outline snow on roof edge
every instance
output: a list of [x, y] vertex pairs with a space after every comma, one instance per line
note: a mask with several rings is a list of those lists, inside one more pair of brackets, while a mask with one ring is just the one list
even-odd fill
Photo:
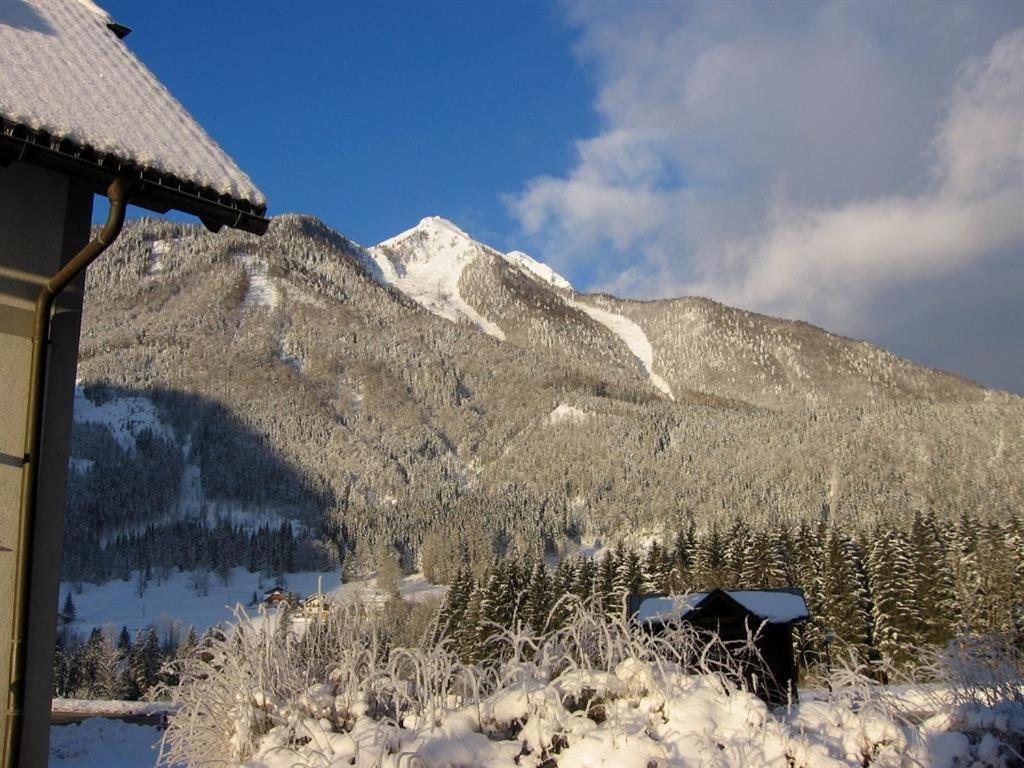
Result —
[[15, 4], [0, 3], [0, 116], [14, 126], [72, 144], [171, 179], [265, 210], [266, 198], [251, 180], [190, 115], [167, 89], [106, 26], [110, 15], [88, 0], [27, 0]]
[[[802, 595], [787, 590], [720, 590], [752, 614], [773, 624], [800, 621], [809, 617], [806, 601]], [[683, 595], [649, 596], [640, 601], [636, 611], [635, 618], [639, 623], [685, 619], [687, 615], [699, 609], [703, 602], [715, 591], [709, 592], [688, 593]]]

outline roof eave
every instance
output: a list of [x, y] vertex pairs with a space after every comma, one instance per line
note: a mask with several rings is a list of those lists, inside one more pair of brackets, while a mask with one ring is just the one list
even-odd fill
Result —
[[180, 179], [144, 168], [111, 155], [101, 154], [70, 141], [59, 139], [0, 118], [0, 165], [7, 165], [14, 161], [25, 161], [75, 177], [90, 185], [97, 194], [103, 194], [113, 180], [120, 176], [138, 181], [137, 190], [132, 194], [131, 204], [159, 213], [173, 209], [197, 216], [208, 229], [216, 231], [225, 226], [261, 235], [266, 232], [270, 221], [265, 217], [266, 206], [253, 204]]

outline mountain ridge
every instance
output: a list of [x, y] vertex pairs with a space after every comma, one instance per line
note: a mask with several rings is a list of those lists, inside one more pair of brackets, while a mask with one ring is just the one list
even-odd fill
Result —
[[[413, 560], [439, 530], [479, 552], [540, 546], [559, 552], [596, 537], [665, 533], [689, 519], [711, 526], [728, 507], [756, 521], [817, 515], [824, 504], [853, 525], [927, 508], [947, 517], [966, 507], [988, 516], [1021, 505], [1023, 399], [952, 380], [868, 345], [844, 341], [812, 326], [758, 316], [707, 302], [640, 302], [560, 289], [472, 239], [454, 285], [462, 302], [505, 334], [502, 342], [465, 316], [441, 317], [387, 279], [374, 254], [311, 216], [276, 216], [264, 238], [229, 232], [214, 236], [195, 226], [148, 220], [129, 222], [117, 243], [89, 271], [79, 367], [83, 387], [96, 396], [150, 398], [166, 424], [157, 453], [182, 456], [167, 469], [186, 474], [206, 495], [190, 507], [217, 509], [252, 503], [253, 491], [267, 485], [253, 467], [273, 465], [293, 490], [276, 502], [282, 519], [320, 520], [322, 536], [361, 559], [392, 547]], [[105, 453], [115, 450], [94, 424], [73, 449], [72, 474], [82, 489], [103, 486]], [[638, 327], [652, 346], [650, 370], [615, 329], [594, 319], [595, 310], [617, 315]], [[150, 517], [147, 498], [127, 498], [124, 513], [141, 526]], [[185, 482], [175, 474], [162, 484], [170, 494]], [[651, 372], [663, 377], [675, 400], [653, 383]], [[217, 404], [192, 413], [190, 402]]]

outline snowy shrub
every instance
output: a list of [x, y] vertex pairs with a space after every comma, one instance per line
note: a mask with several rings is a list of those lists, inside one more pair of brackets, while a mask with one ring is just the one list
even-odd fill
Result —
[[[464, 663], [449, 640], [390, 648], [378, 619], [355, 607], [339, 607], [321, 622], [277, 624], [274, 617], [238, 615], [237, 624], [212, 639], [181, 666], [181, 683], [171, 696], [183, 708], [171, 720], [160, 755], [165, 764], [267, 768], [357, 766], [427, 768], [517, 765], [521, 768], [718, 766], [800, 768], [911, 766], [1019, 766], [1024, 717], [1018, 674], [990, 649], [962, 656], [967, 644], [952, 646], [942, 660], [949, 679], [922, 684], [881, 686], [877, 669], [840, 658], [825, 691], [808, 691], [801, 702], [772, 710], [753, 694], [757, 676], [743, 673], [754, 639], [733, 648], [684, 626], [653, 637], [627, 621], [606, 615], [600, 607], [575, 603], [561, 627], [543, 634], [522, 625], [495, 628], [489, 642], [495, 656], [478, 663]], [[997, 685], [969, 675], [978, 663], [1005, 675]], [[953, 680], [954, 670], [963, 670], [967, 683]]]

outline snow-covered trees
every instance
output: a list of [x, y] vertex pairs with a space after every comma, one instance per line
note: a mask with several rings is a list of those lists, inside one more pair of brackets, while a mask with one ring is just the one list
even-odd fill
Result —
[[[523, 560], [511, 555], [492, 563], [477, 582], [465, 566], [458, 573], [442, 605], [437, 626], [440, 637], [451, 637], [457, 653], [466, 648], [468, 661], [486, 657], [491, 634], [521, 624], [539, 632], [546, 622], [555, 629], [565, 617], [564, 612], [547, 613], [562, 600], [596, 601], [609, 616], [621, 616], [628, 593], [706, 591], [716, 587], [743, 589], [799, 587], [804, 590], [811, 617], [795, 631], [798, 660], [805, 668], [824, 665], [826, 634], [838, 640], [831, 653], [876, 660], [897, 671], [919, 662], [958, 632], [969, 631], [990, 634], [1019, 633], [1024, 598], [1012, 576], [1019, 568], [1014, 525], [985, 529], [978, 540], [995, 539], [986, 568], [991, 575], [979, 582], [955, 530], [944, 534], [929, 515], [915, 517], [903, 524], [879, 525], [854, 537], [844, 526], [832, 521], [826, 511], [814, 526], [805, 522], [791, 528], [781, 524], [770, 530], [741, 528], [745, 545], [729, 547], [718, 528], [675, 535], [672, 548], [657, 540], [639, 549], [620, 542], [596, 559], [568, 556], [551, 569], [538, 560]], [[738, 574], [727, 564], [726, 552], [742, 552]]]
[[[136, 532], [153, 523], [147, 546], [152, 553], [189, 551], [196, 531], [163, 524], [189, 508], [187, 488], [212, 510], [220, 505], [301, 520], [311, 530], [291, 551], [221, 548], [209, 540], [187, 557], [218, 563], [233, 558], [252, 569], [287, 570], [327, 543], [367, 572], [384, 546], [397, 550], [404, 571], [419, 559], [431, 579], [448, 583], [466, 555], [476, 579], [494, 556], [544, 545], [550, 552], [572, 552], [583, 535], [611, 540], [638, 533], [671, 539], [692, 520], [702, 531], [718, 524], [723, 543], [730, 538], [733, 509], [752, 530], [814, 518], [824, 499], [855, 534], [877, 522], [933, 511], [940, 528], [966, 510], [980, 522], [1003, 521], [1024, 503], [1021, 403], [802, 324], [756, 316], [699, 299], [642, 303], [588, 295], [584, 301], [637, 322], [655, 347], [656, 366], [678, 395], [674, 403], [660, 397], [621, 341], [555, 293], [496, 258], [479, 259], [462, 274], [463, 298], [506, 330], [506, 342], [433, 315], [373, 278], [365, 251], [312, 218], [278, 216], [263, 239], [151, 221], [130, 224], [104, 261], [91, 267], [80, 366], [86, 392], [113, 408], [131, 398], [150, 402], [163, 428], [133, 428], [134, 448], [99, 421], [76, 424], [68, 533], [83, 546], [68, 549], [63, 562], [69, 579], [103, 579], [141, 567], [136, 541], [117, 543], [126, 523]], [[246, 305], [244, 253], [264, 263], [282, 301], [274, 307]], [[733, 550], [728, 569], [734, 582], [748, 553]], [[551, 420], [558, 408], [572, 408], [582, 419]], [[721, 569], [727, 555], [712, 551], [704, 566]], [[158, 244], [160, 271], [152, 270]]]

